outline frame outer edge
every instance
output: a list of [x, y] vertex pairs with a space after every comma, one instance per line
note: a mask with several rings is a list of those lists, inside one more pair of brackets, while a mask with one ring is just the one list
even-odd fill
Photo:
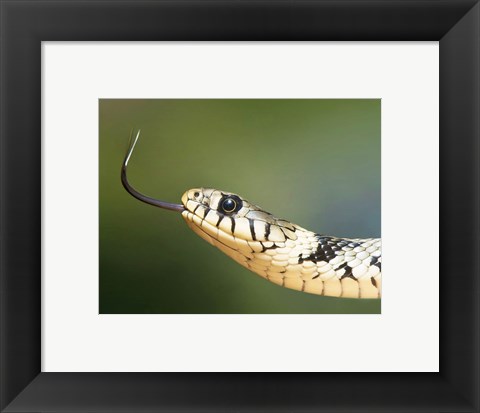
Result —
[[[480, 313], [479, 296], [480, 286], [480, 125], [480, 6], [478, 2], [440, 41], [440, 163], [443, 167], [440, 172], [440, 219], [441, 223], [440, 232], [440, 266], [443, 271], [440, 281], [441, 302], [440, 317], [441, 321], [440, 338], [441, 345], [440, 368], [441, 374], [461, 394], [472, 403], [476, 411], [480, 409], [479, 394], [480, 359], [479, 355]], [[455, 315], [446, 309], [455, 308]], [[463, 275], [473, 271], [470, 278]]]
[[0, 5], [1, 29], [1, 85], [0, 108], [1, 124], [0, 177], [1, 181], [0, 204], [0, 261], [1, 297], [0, 304], [1, 320], [1, 380], [0, 409], [4, 407], [41, 372], [41, 222], [41, 160], [39, 156], [41, 149], [40, 80], [41, 66], [39, 42], [20, 24], [23, 13], [13, 2], [2, 1]]
[[[32, 383], [40, 370], [40, 284], [39, 274], [40, 262], [40, 217], [38, 213], [41, 205], [40, 162], [36, 155], [40, 152], [40, 59], [39, 44], [42, 39], [76, 40], [83, 34], [93, 41], [101, 33], [100, 28], [109, 33], [101, 35], [103, 40], [123, 38], [135, 26], [122, 27], [117, 14], [109, 15], [113, 29], [103, 28], [105, 20], [99, 17], [91, 22], [92, 31], [88, 33], [82, 22], [88, 12], [92, 15], [98, 11], [105, 13], [116, 2], [71, 1], [77, 11], [82, 6], [82, 13], [75, 15], [74, 25], [63, 24], [61, 29], [54, 26], [55, 19], [66, 14], [66, 1], [13, 1], [0, 0], [1, 59], [0, 140], [0, 170], [1, 190], [0, 195], [1, 355], [1, 409], [18, 396], [9, 407], [21, 406], [27, 395], [19, 394], [29, 383], [35, 387], [41, 382], [45, 373]], [[446, 187], [455, 189], [455, 195], [474, 194], [475, 198], [469, 206], [450, 205], [440, 212], [461, 213], [457, 222], [471, 247], [455, 264], [474, 259], [476, 279], [463, 287], [461, 292], [466, 303], [454, 301], [445, 294], [445, 288], [452, 287], [451, 280], [442, 279], [442, 299], [446, 298], [446, 304], [462, 307], [456, 314], [474, 315], [474, 322], [463, 326], [452, 315], [443, 326], [455, 334], [441, 335], [446, 344], [442, 351], [442, 375], [462, 394], [470, 401], [474, 400], [478, 412], [478, 258], [473, 254], [478, 254], [478, 95], [478, 9], [478, 1], [433, 1], [429, 2], [413, 1], [403, 2], [404, 8], [430, 3], [436, 7], [429, 7], [432, 14], [444, 3], [455, 20], [474, 4], [473, 9], [441, 41], [440, 62], [447, 57], [442, 48], [454, 55], [459, 47], [460, 58], [472, 64], [465, 72], [440, 74], [456, 80], [460, 74], [461, 92], [458, 96], [448, 88], [440, 93], [452, 94], [453, 100], [441, 106], [441, 119], [449, 108], [463, 102], [461, 94], [465, 92], [474, 111], [467, 114], [467, 127], [454, 122], [445, 126], [450, 137], [458, 135], [458, 130], [474, 134], [474, 140], [463, 149], [453, 148], [455, 157], [460, 160], [463, 153], [472, 163], [461, 165], [461, 174], [468, 180], [455, 187], [451, 178]], [[446, 350], [451, 355], [458, 343], [457, 337], [466, 339], [457, 350], [463, 358], [458, 365], [445, 359]], [[155, 37], [152, 25], [140, 30], [136, 40], [144, 40], [146, 36]], [[442, 13], [443, 25], [434, 25], [436, 33], [445, 33], [451, 20]], [[417, 30], [422, 39], [432, 39], [432, 29]], [[196, 31], [191, 29], [173, 32], [184, 39]], [[304, 30], [301, 36], [305, 36], [304, 40], [315, 38], [315, 33]], [[473, 217], [469, 231], [461, 217]], [[466, 34], [472, 42], [462, 45], [461, 38]], [[398, 7], [402, 2], [384, 1], [390, 5]], [[474, 79], [474, 97], [468, 83]], [[378, 36], [374, 29], [368, 29], [369, 36]], [[453, 234], [458, 230], [452, 225], [447, 229]], [[369, 10], [374, 11], [373, 2], [357, 2], [371, 5]], [[467, 53], [473, 53], [475, 60], [471, 63]], [[235, 29], [236, 37], [243, 25], [239, 24]], [[293, 25], [286, 34], [295, 33]], [[210, 29], [202, 36], [208, 36], [214, 31]], [[440, 156], [447, 156], [444, 147]], [[25, 255], [18, 258], [18, 250]], [[475, 360], [467, 359], [474, 353]], [[448, 405], [448, 411], [457, 410]], [[446, 245], [455, 247], [452, 241]], [[52, 393], [59, 389], [49, 388]]]

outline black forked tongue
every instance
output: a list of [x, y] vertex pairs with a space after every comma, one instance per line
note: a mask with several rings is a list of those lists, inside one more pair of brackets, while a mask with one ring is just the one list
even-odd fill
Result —
[[121, 168], [121, 180], [124, 187], [131, 195], [141, 201], [154, 206], [165, 209], [174, 211], [181, 212], [185, 209], [182, 204], [178, 204], [170, 203], [155, 199], [144, 195], [139, 192], [130, 185], [127, 178], [127, 171], [128, 163], [138, 140], [140, 133], [139, 129], [134, 139], [132, 134], [127, 152]]

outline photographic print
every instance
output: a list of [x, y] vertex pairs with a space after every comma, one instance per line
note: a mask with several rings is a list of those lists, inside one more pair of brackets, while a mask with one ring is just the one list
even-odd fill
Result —
[[336, 313], [351, 314], [380, 313], [382, 284], [380, 175], [381, 147], [381, 100], [374, 99], [100, 99], [99, 103], [100, 235], [99, 308], [101, 314], [319, 314]]

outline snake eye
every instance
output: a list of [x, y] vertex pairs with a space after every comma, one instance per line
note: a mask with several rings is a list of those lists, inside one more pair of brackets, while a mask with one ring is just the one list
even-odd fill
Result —
[[226, 198], [222, 203], [222, 207], [224, 211], [228, 213], [232, 212], [236, 209], [237, 205], [236, 201], [232, 198]]
[[233, 195], [224, 195], [222, 199], [219, 202], [218, 207], [218, 211], [222, 213], [229, 214], [231, 214], [237, 212], [242, 208], [243, 204], [242, 200], [238, 196], [231, 194]]

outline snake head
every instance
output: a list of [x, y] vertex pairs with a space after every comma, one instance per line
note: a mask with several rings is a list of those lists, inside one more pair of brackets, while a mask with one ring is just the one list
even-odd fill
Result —
[[201, 237], [215, 246], [225, 251], [225, 248], [236, 250], [248, 250], [258, 252], [275, 245], [284, 244], [288, 239], [297, 240], [296, 230], [301, 228], [287, 221], [276, 218], [271, 214], [236, 194], [211, 188], [194, 188], [185, 192], [182, 197], [182, 202], [185, 209], [182, 214], [189, 227]]

